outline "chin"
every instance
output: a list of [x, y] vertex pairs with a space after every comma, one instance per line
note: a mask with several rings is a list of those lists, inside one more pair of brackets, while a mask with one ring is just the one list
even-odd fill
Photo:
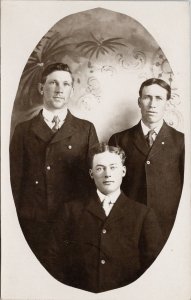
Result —
[[56, 105], [55, 104], [54, 109], [62, 109], [66, 107], [66, 105]]
[[106, 189], [108, 190], [104, 190], [104, 194], [107, 195], [114, 192], [116, 190], [114, 189]]

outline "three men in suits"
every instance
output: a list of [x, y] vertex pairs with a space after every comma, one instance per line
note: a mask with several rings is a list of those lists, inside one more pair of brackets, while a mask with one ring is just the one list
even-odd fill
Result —
[[184, 135], [166, 124], [163, 119], [167, 103], [171, 96], [171, 88], [166, 82], [160, 79], [152, 78], [142, 83], [139, 92], [138, 104], [141, 110], [142, 118], [138, 124], [131, 128], [115, 134], [109, 140], [110, 145], [119, 146], [125, 151], [127, 158], [126, 162], [127, 168], [127, 174], [123, 182], [123, 190], [129, 197], [148, 206], [153, 208], [156, 214], [163, 233], [164, 242], [168, 238], [176, 216], [182, 189], [184, 169]]
[[77, 201], [65, 203], [57, 224], [52, 233], [53, 241], [50, 246], [49, 251], [49, 266], [47, 268], [54, 277], [62, 282], [71, 286], [97, 293], [121, 287], [130, 283], [137, 279], [153, 262], [161, 250], [161, 231], [156, 218], [151, 208], [127, 198], [120, 189], [121, 182], [126, 172], [126, 168], [123, 164], [125, 159], [125, 154], [123, 150], [118, 147], [113, 147], [103, 144], [101, 144], [92, 151], [92, 161], [90, 174], [94, 181], [97, 188], [85, 201]]
[[46, 244], [47, 235], [52, 222], [56, 220], [58, 211], [60, 210], [64, 201], [69, 201], [87, 192], [89, 184], [87, 173], [89, 154], [90, 150], [98, 141], [97, 135], [93, 124], [87, 121], [79, 119], [72, 115], [67, 108], [67, 104], [73, 91], [73, 78], [68, 65], [61, 63], [50, 64], [43, 72], [39, 90], [43, 98], [43, 109], [32, 119], [17, 125], [10, 144], [10, 169], [12, 189], [20, 223], [26, 238], [35, 253], [40, 254], [42, 244]]

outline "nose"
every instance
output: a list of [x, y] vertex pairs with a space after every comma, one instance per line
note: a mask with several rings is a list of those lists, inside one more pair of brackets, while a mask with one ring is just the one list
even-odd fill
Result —
[[105, 174], [104, 174], [106, 178], [112, 177], [111, 176], [110, 169], [108, 168], [105, 169]]
[[157, 105], [157, 101], [155, 97], [152, 97], [150, 100], [150, 107], [156, 107]]
[[57, 84], [56, 89], [56, 93], [59, 93], [57, 94], [62, 93], [63, 93], [63, 86], [62, 86], [59, 84]]

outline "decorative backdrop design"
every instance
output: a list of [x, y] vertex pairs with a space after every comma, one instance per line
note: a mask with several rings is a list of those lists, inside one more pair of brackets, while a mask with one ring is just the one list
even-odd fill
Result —
[[54, 25], [42, 38], [30, 56], [23, 71], [20, 81], [14, 105], [12, 117], [12, 131], [17, 123], [30, 118], [36, 114], [42, 106], [42, 98], [36, 89], [44, 67], [53, 62], [63, 62], [69, 65], [73, 73], [75, 81], [74, 89], [74, 95], [70, 102], [70, 110], [77, 116], [89, 120], [94, 123], [97, 130], [100, 141], [106, 141], [114, 132], [119, 131], [132, 126], [138, 122], [140, 115], [139, 109], [137, 103], [139, 87], [143, 81], [151, 77], [161, 78], [167, 81], [171, 85], [172, 91], [172, 96], [169, 102], [165, 116], [166, 122], [177, 129], [182, 131], [183, 127], [183, 120], [181, 112], [181, 101], [175, 81], [173, 72], [165, 55], [155, 40], [140, 23], [126, 15], [101, 8], [98, 8], [74, 14], [64, 18]]

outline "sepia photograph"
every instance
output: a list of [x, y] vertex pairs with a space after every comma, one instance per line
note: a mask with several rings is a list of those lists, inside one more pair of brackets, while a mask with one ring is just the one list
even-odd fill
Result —
[[2, 117], [2, 207], [1, 211], [2, 229], [2, 256], [1, 275], [3, 299], [97, 299], [127, 299], [185, 300], [191, 298], [191, 257], [191, 221], [190, 217], [191, 203], [190, 178], [190, 78], [189, 1], [172, 1], [3, 1], [2, 6], [2, 99], [1, 103]]

